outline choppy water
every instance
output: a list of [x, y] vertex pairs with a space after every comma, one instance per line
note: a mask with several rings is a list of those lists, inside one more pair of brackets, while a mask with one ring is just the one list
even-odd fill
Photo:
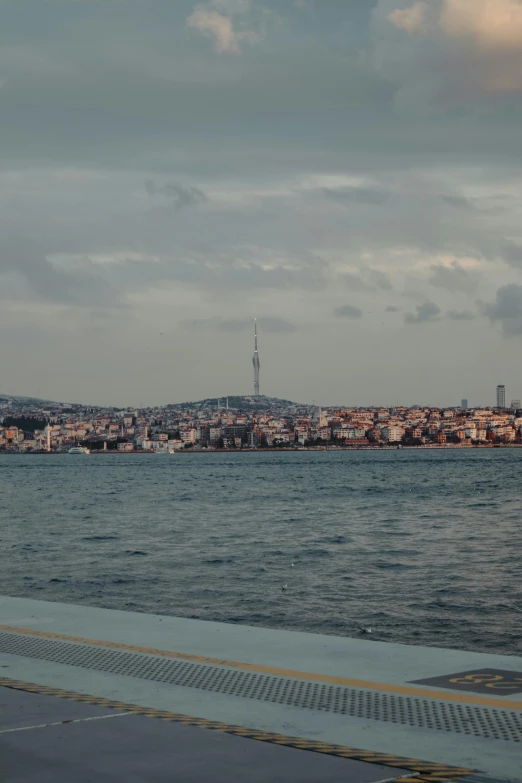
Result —
[[154, 455], [4, 456], [0, 458], [0, 593], [105, 607], [343, 635], [357, 635], [359, 625], [373, 627], [373, 639], [518, 654], [522, 653], [522, 501], [521, 496], [522, 450], [503, 450], [212, 454]]

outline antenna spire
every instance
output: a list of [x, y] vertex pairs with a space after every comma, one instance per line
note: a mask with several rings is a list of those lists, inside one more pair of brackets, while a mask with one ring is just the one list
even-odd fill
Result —
[[254, 369], [254, 396], [256, 397], [260, 395], [259, 388], [259, 378], [260, 364], [258, 350], [257, 327], [257, 319], [254, 319], [254, 335], [255, 339], [253, 360], [252, 361]]

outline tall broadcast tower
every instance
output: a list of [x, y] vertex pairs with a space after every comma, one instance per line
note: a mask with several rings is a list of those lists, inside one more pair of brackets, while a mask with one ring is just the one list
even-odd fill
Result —
[[254, 396], [259, 396], [260, 392], [259, 390], [260, 388], [259, 379], [260, 363], [258, 350], [257, 335], [257, 319], [255, 319], [255, 324], [254, 328], [255, 336], [255, 348], [252, 363], [253, 361], [254, 373]]

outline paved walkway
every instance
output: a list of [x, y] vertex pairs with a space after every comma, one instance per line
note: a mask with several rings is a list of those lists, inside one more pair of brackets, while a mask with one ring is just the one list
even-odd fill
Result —
[[[89, 760], [88, 744], [106, 747], [101, 738], [109, 735], [119, 764], [137, 743], [142, 747], [142, 758], [161, 758], [150, 780], [163, 780], [166, 767], [179, 761], [185, 780], [203, 780], [204, 772], [196, 749], [202, 741], [215, 762], [216, 775], [243, 775], [241, 763], [253, 764], [263, 780], [329, 780], [378, 781], [409, 774], [431, 781], [468, 779], [474, 770], [491, 778], [522, 782], [522, 659], [273, 630], [4, 597], [0, 597], [0, 687], [25, 710], [39, 698], [42, 712], [30, 725], [44, 727], [20, 732], [12, 721], [13, 709], [0, 732], [0, 745], [7, 749], [8, 780], [31, 780], [31, 754], [49, 765], [53, 758], [53, 742], [43, 757], [39, 736], [56, 736], [56, 763], [70, 772], [75, 759], [98, 765], [90, 770], [97, 778], [112, 765], [110, 752]], [[103, 711], [74, 724], [51, 720], [55, 710], [61, 716], [65, 699], [75, 699], [78, 708]], [[21, 746], [34, 749], [29, 755], [16, 755]], [[71, 745], [64, 746], [63, 736], [71, 737]], [[61, 767], [51, 779], [60, 781]], [[22, 765], [17, 778], [13, 768]], [[150, 721], [152, 715], [164, 721]]]
[[0, 780], [12, 783], [87, 783], [123, 780], [127, 783], [175, 783], [229, 783], [233, 781], [255, 783], [286, 781], [305, 783], [378, 783], [408, 772], [382, 766], [284, 747], [172, 722], [156, 721], [128, 712], [67, 701], [56, 697], [23, 692], [0, 687]]

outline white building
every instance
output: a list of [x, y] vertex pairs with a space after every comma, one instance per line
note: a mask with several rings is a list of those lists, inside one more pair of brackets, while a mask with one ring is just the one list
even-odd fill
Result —
[[396, 425], [391, 425], [380, 430], [384, 440], [391, 442], [399, 442], [402, 438], [404, 434], [404, 428]]

